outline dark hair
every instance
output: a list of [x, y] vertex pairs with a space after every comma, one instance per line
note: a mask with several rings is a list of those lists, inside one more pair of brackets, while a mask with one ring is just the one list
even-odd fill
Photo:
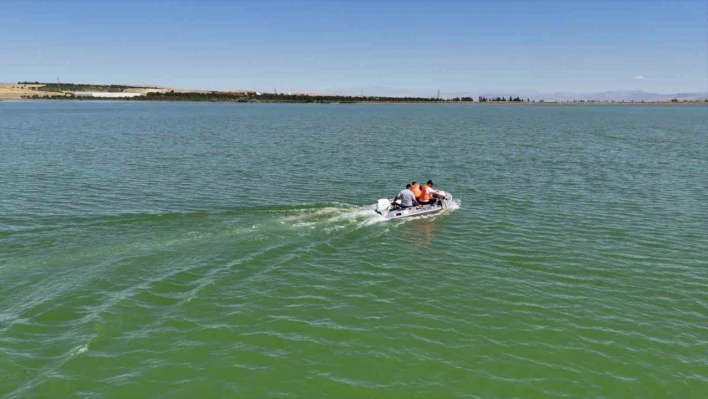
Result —
[[426, 184], [428, 184], [432, 186], [433, 184], [432, 180], [428, 180]]
[[406, 187], [407, 189], [412, 187], [411, 184], [407, 184]]
[[418, 182], [414, 181], [413, 180], [412, 185], [416, 185], [417, 183]]

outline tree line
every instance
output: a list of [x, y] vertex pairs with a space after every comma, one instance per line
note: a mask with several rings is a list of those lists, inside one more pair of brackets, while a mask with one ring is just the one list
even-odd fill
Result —
[[35, 88], [40, 91], [53, 92], [82, 91], [91, 92], [122, 92], [128, 89], [136, 89], [155, 88], [153, 87], [118, 85], [114, 84], [108, 85], [86, 84], [62, 83], [40, 83], [45, 86]]
[[[284, 94], [249, 92], [232, 93], [226, 92], [180, 92], [171, 91], [167, 92], [150, 92], [143, 96], [124, 98], [117, 98], [118, 100], [141, 101], [186, 101], [209, 102], [264, 102], [293, 103], [358, 103], [367, 102], [418, 103], [441, 102], [450, 101], [433, 98], [415, 97], [357, 96], [323, 95], [293, 94]], [[115, 100], [116, 98], [88, 97], [84, 99], [104, 99]], [[63, 97], [81, 99], [81, 97]]]
[[[228, 92], [180, 92], [170, 91], [168, 92], [151, 92], [141, 96], [129, 97], [91, 97], [75, 96], [71, 93], [66, 93], [62, 96], [55, 96], [50, 98], [56, 99], [103, 100], [142, 101], [184, 101], [207, 102], [251, 102], [304, 103], [415, 103], [439, 103], [476, 102], [472, 97], [458, 97], [450, 99], [444, 99], [429, 97], [403, 97], [369, 96], [316, 95], [302, 94], [286, 94], [247, 92], [232, 93]], [[78, 90], [74, 87], [55, 84], [53, 86], [39, 91], [48, 92], [94, 91], [109, 92], [122, 92], [118, 85], [108, 86], [88, 86], [83, 90]], [[480, 97], [479, 102], [508, 101], [505, 99]], [[518, 97], [507, 100], [514, 102], [524, 101]], [[26, 98], [40, 98], [35, 95]]]
[[524, 100], [518, 96], [516, 97], [509, 96], [508, 99], [504, 97], [500, 97], [488, 98], [483, 96], [479, 96], [478, 101], [482, 103], [485, 102], [530, 102], [530, 100], [528, 99]]

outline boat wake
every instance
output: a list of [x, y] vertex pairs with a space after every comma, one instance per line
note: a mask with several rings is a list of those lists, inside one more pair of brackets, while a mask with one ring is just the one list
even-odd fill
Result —
[[302, 209], [296, 210], [296, 214], [283, 217], [279, 223], [297, 227], [314, 228], [323, 227], [328, 231], [340, 230], [349, 227], [363, 227], [373, 225], [385, 221], [383, 217], [375, 212], [371, 206], [354, 206], [342, 204], [337, 204], [334, 206], [327, 206], [323, 208]]

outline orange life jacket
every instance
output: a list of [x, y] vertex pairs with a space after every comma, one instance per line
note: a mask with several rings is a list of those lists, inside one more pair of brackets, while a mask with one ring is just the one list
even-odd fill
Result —
[[420, 189], [420, 195], [419, 199], [420, 201], [424, 201], [426, 202], [431, 200], [431, 197], [429, 193], [428, 192], [428, 187], [429, 186], [425, 185]]
[[419, 198], [421, 194], [421, 190], [419, 185], [416, 184], [411, 187], [411, 190], [416, 198]]

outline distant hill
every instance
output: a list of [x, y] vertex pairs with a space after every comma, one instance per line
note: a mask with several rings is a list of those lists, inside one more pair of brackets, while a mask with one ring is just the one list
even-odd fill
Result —
[[[704, 99], [708, 98], [708, 92], [675, 93], [665, 94], [647, 92], [638, 90], [634, 91], [607, 91], [591, 93], [563, 92], [543, 92], [523, 90], [515, 91], [470, 91], [441, 91], [441, 98], [470, 97], [476, 100], [480, 96], [489, 98], [518, 96], [524, 99], [554, 101], [592, 100], [607, 101], [668, 101], [672, 99], [685, 100]], [[366, 95], [401, 97], [415, 96], [424, 97], [436, 97], [436, 90], [412, 90], [382, 87], [369, 87], [357, 90], [351, 89], [324, 90], [330, 94], [358, 95], [362, 92]]]
[[499, 96], [519, 96], [525, 99], [537, 100], [556, 101], [590, 100], [607, 101], [669, 101], [673, 99], [686, 100], [704, 99], [708, 98], [708, 92], [679, 93], [665, 94], [653, 93], [642, 91], [608, 91], [591, 93], [558, 92], [550, 93], [528, 92], [521, 91], [517, 93], [509, 92], [495, 92], [491, 91], [481, 93], [467, 92], [445, 93], [447, 97], [471, 96], [475, 98], [479, 96], [489, 97], [493, 98]]
[[708, 98], [708, 93], [702, 93], [698, 92], [692, 93], [684, 93], [662, 94], [639, 91], [606, 91], [595, 93], [554, 93], [550, 94], [544, 99], [553, 100], [589, 100], [612, 101], [669, 101], [672, 99], [681, 99], [688, 100]]

